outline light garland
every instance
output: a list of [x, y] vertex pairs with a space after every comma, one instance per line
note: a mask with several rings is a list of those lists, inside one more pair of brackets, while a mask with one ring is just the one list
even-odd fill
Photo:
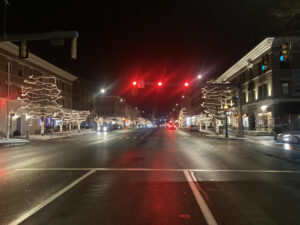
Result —
[[56, 115], [62, 114], [62, 105], [57, 102], [58, 100], [62, 98], [61, 91], [57, 87], [56, 82], [56, 78], [53, 76], [36, 76], [31, 75], [29, 78], [24, 81], [25, 86], [23, 86], [22, 91], [21, 97], [19, 98], [23, 103], [22, 107], [25, 111], [25, 115], [30, 117], [36, 119], [42, 118], [41, 130], [41, 134], [45, 133], [44, 132], [45, 120], [46, 117], [50, 117]]

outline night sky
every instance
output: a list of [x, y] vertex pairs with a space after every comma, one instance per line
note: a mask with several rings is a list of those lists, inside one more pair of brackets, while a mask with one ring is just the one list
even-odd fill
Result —
[[[69, 51], [69, 43], [62, 47], [51, 47], [48, 41], [30, 42], [30, 48], [31, 52], [76, 75], [87, 79], [95, 83], [99, 87], [109, 87], [109, 95], [119, 95], [126, 98], [128, 102], [151, 114], [153, 108], [159, 108], [158, 115], [165, 115], [176, 103], [180, 103], [180, 96], [185, 93], [182, 83], [193, 79], [200, 73], [208, 80], [220, 75], [240, 58], [266, 37], [283, 34], [290, 31], [299, 30], [299, 19], [299, 1], [259, 0], [213, 1], [134, 1], [109, 1], [105, 2], [99, 1], [79, 1], [55, 0], [49, 1], [25, 0], [8, 0], [10, 4], [8, 8], [8, 16], [7, 33], [19, 33], [42, 32], [65, 30], [75, 30], [79, 31], [78, 54], [78, 60], [71, 61]], [[162, 92], [157, 93], [156, 87], [150, 86], [140, 89], [139, 96], [131, 96], [130, 88], [132, 80], [141, 78], [150, 83], [160, 81], [165, 82]]]

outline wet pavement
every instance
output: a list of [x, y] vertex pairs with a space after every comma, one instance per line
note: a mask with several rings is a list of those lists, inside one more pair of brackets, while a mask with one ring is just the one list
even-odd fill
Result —
[[255, 224], [300, 224], [300, 165], [295, 161], [289, 161], [273, 156], [274, 152], [279, 151], [279, 147], [241, 140], [218, 140], [181, 131], [169, 131], [165, 129], [150, 129], [143, 128], [103, 133], [96, 133], [18, 146], [0, 147], [0, 224], [82, 224], [125, 225], [144, 224], [163, 225], [190, 224], [226, 224], [230, 225]]

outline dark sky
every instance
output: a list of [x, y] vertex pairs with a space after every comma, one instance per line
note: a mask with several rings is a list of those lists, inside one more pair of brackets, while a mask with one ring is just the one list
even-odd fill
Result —
[[[19, 33], [42, 32], [62, 30], [75, 30], [79, 31], [78, 54], [78, 60], [74, 61], [70, 60], [69, 46], [61, 47], [51, 47], [48, 41], [30, 43], [30, 48], [33, 53], [70, 72], [94, 82], [99, 87], [110, 87], [109, 95], [121, 95], [129, 102], [149, 112], [154, 108], [159, 108], [159, 115], [165, 115], [176, 102], [180, 103], [180, 96], [184, 93], [181, 87], [182, 82], [193, 79], [198, 73], [202, 73], [206, 79], [216, 78], [267, 36], [280, 35], [284, 30], [282, 25], [276, 19], [276, 14], [282, 5], [284, 1], [266, 0], [246, 0], [174, 1], [123, 1], [119, 3], [115, 1], [81, 1], [55, 0], [49, 1], [27, 0], [7, 0], [11, 3], [8, 9], [8, 33]], [[148, 86], [141, 90], [139, 96], [132, 96], [129, 88], [133, 79], [142, 78], [149, 82], [165, 81], [165, 88], [158, 94], [153, 86]]]

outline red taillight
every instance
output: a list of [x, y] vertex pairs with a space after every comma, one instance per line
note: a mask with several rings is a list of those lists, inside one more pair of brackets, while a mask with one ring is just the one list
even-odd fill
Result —
[[176, 128], [176, 125], [175, 125], [172, 127]]

